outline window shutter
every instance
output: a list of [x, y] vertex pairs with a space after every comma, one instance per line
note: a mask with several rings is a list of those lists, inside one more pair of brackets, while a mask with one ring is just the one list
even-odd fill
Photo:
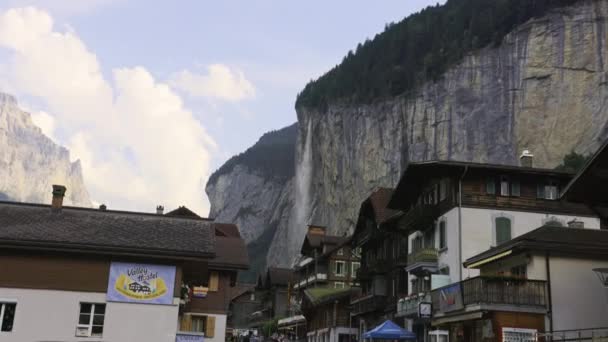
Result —
[[519, 181], [515, 180], [513, 180], [511, 184], [511, 195], [514, 196], [520, 196], [520, 185]]
[[189, 314], [184, 314], [181, 319], [180, 326], [180, 330], [183, 331], [192, 331], [192, 316]]
[[510, 240], [511, 238], [511, 223], [510, 219], [502, 217], [498, 217], [500, 218], [496, 218], [496, 245], [499, 245]]
[[205, 337], [213, 338], [214, 337], [215, 329], [215, 317], [211, 316], [207, 316], [206, 326], [205, 333]]
[[218, 272], [214, 271], [213, 270], [210, 274], [209, 287], [209, 291], [214, 291], [214, 292], [218, 291], [219, 287], [219, 276]]
[[495, 182], [493, 178], [488, 178], [486, 182], [486, 190], [487, 194], [495, 195], [494, 194], [496, 193], [495, 184], [496, 186]]

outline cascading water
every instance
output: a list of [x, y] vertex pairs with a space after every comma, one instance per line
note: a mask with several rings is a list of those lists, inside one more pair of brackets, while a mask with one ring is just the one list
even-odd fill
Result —
[[301, 244], [307, 231], [307, 227], [311, 211], [311, 198], [310, 194], [312, 171], [312, 149], [311, 145], [312, 125], [312, 121], [308, 121], [306, 136], [303, 149], [296, 168], [295, 191], [295, 203], [293, 217], [290, 221], [289, 234], [289, 255], [293, 258], [297, 258]]

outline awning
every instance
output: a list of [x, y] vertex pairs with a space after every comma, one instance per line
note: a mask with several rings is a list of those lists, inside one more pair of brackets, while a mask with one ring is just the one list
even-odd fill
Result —
[[278, 327], [285, 327], [303, 324], [306, 322], [306, 318], [302, 315], [295, 315], [297, 316], [287, 317], [289, 318], [280, 319], [277, 324], [278, 324]]
[[408, 330], [402, 328], [390, 320], [388, 320], [373, 329], [363, 334], [363, 338], [367, 339], [400, 340], [409, 340], [416, 339], [416, 335], [412, 332]]

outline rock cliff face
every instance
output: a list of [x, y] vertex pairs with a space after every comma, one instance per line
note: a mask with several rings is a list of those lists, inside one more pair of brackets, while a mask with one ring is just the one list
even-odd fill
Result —
[[245, 152], [232, 158], [211, 176], [206, 186], [206, 190], [211, 206], [209, 216], [221, 222], [229, 222], [237, 224], [243, 237], [247, 242], [251, 265], [250, 271], [241, 275], [243, 281], [255, 281], [257, 272], [266, 266], [266, 255], [277, 230], [286, 231], [283, 227], [287, 225], [294, 205], [294, 193], [293, 188], [295, 164], [294, 154], [297, 132], [297, 123], [278, 131], [265, 134], [257, 143]]
[[51, 203], [51, 184], [64, 184], [68, 190], [66, 194], [65, 203], [69, 205], [86, 206], [91, 205], [88, 193], [84, 185], [81, 167], [79, 162], [70, 162], [69, 151], [65, 148], [56, 144], [46, 136], [42, 132], [32, 121], [30, 114], [21, 110], [18, 106], [16, 99], [10, 95], [0, 93], [0, 199], [39, 203]]
[[[369, 105], [331, 104], [325, 109], [297, 108], [300, 132], [296, 159], [301, 161], [309, 123], [311, 128], [312, 162], [310, 216], [306, 221], [327, 226], [331, 233], [338, 234], [352, 231], [360, 203], [377, 186], [394, 187], [408, 162], [435, 159], [447, 159], [510, 164], [517, 163], [518, 153], [526, 147], [535, 153], [535, 166], [554, 167], [571, 149], [581, 153], [593, 152], [608, 135], [608, 75], [605, 70], [608, 65], [608, 0], [595, 1], [579, 1], [573, 6], [552, 11], [519, 27], [509, 34], [498, 47], [486, 48], [466, 57], [457, 65], [451, 68], [438, 81], [419, 88], [415, 95], [396, 97]], [[268, 256], [269, 264], [285, 264], [296, 255], [305, 232], [304, 222], [294, 225], [280, 226]], [[290, 237], [288, 242], [280, 237]]]
[[[469, 55], [448, 70], [438, 81], [425, 84], [413, 94], [391, 98], [365, 105], [338, 103], [329, 104], [326, 109], [297, 107], [299, 125], [295, 159], [297, 176], [288, 182], [275, 185], [236, 167], [211, 189], [212, 212], [227, 220], [234, 219], [241, 227], [254, 226], [259, 227], [243, 234], [251, 239], [261, 235], [262, 223], [275, 222], [272, 242], [267, 254], [267, 264], [272, 265], [289, 265], [298, 254], [308, 223], [327, 225], [329, 233], [340, 234], [352, 231], [361, 201], [377, 186], [394, 187], [408, 162], [436, 159], [515, 164], [521, 151], [526, 148], [535, 153], [535, 166], [554, 167], [572, 150], [584, 154], [593, 152], [608, 135], [608, 30], [608, 0], [581, 0], [572, 6], [551, 11], [518, 27], [504, 38], [499, 46], [486, 48]], [[240, 210], [252, 215], [236, 215]]]

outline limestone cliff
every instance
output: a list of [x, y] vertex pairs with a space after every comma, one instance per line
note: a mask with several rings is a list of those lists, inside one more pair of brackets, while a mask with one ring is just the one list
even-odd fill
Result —
[[[302, 160], [308, 126], [311, 130], [312, 164], [310, 215], [305, 221], [327, 225], [332, 233], [351, 232], [360, 203], [377, 186], [394, 187], [408, 162], [435, 159], [447, 159], [512, 164], [517, 162], [517, 154], [526, 147], [534, 152], [536, 166], [553, 167], [572, 149], [580, 153], [592, 153], [608, 135], [608, 75], [605, 70], [608, 64], [608, 0], [579, 1], [573, 6], [553, 10], [518, 27], [504, 38], [500, 45], [476, 51], [448, 70], [438, 81], [426, 84], [407, 96], [400, 96], [365, 105], [332, 103], [325, 108], [297, 108], [300, 131], [297, 160]], [[274, 240], [268, 258], [270, 264], [286, 264], [296, 255], [305, 232], [304, 221], [295, 225], [281, 226], [275, 236], [289, 237], [289, 242], [279, 238]]]
[[86, 206], [91, 205], [88, 193], [84, 185], [81, 167], [79, 161], [70, 162], [69, 150], [58, 145], [42, 133], [39, 127], [35, 126], [29, 113], [25, 112], [19, 108], [16, 99], [10, 95], [0, 93], [0, 199], [39, 203], [50, 203], [52, 184], [64, 184], [67, 188], [65, 203], [69, 205]]
[[211, 204], [209, 216], [221, 222], [229, 222], [237, 224], [248, 245], [251, 265], [250, 272], [243, 274], [241, 281], [256, 281], [256, 271], [263, 269], [266, 264], [266, 255], [277, 230], [287, 225], [293, 206], [294, 151], [297, 133], [297, 123], [283, 129], [265, 134], [256, 144], [243, 153], [232, 158], [211, 176], [205, 188]]

